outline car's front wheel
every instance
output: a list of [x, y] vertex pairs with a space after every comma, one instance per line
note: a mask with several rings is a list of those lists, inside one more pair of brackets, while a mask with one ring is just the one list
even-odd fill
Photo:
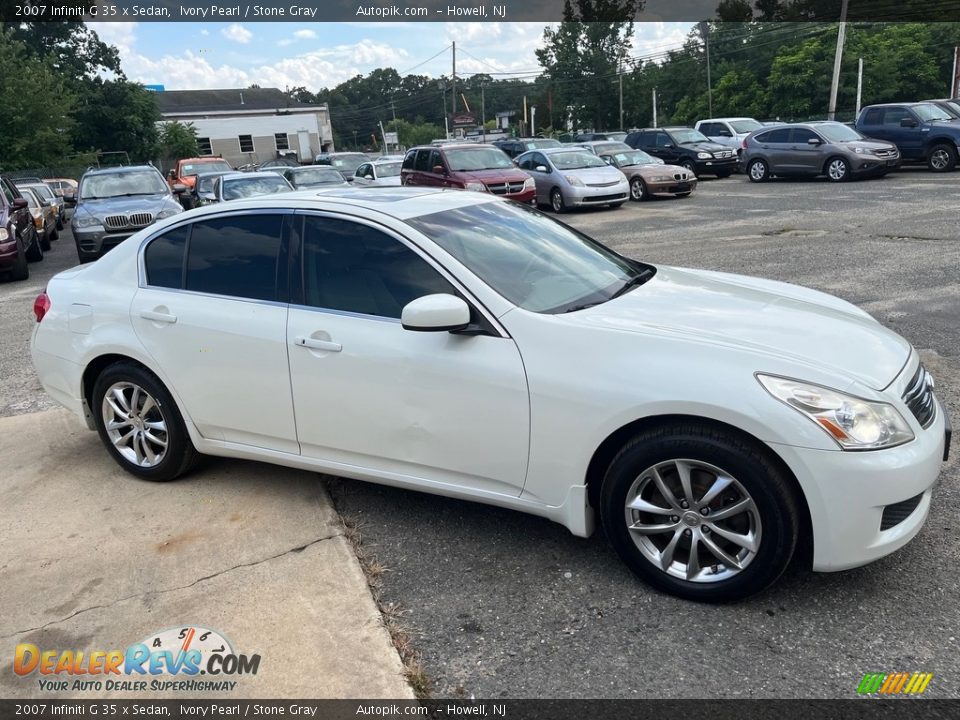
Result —
[[552, 210], [556, 213], [561, 213], [565, 211], [566, 207], [562, 193], [559, 188], [553, 188], [550, 195], [550, 202]]
[[691, 173], [696, 174], [695, 169], [696, 171], [695, 165], [693, 161], [689, 159], [683, 159], [679, 164]]
[[107, 367], [95, 381], [91, 404], [98, 432], [104, 444], [116, 462], [127, 471], [143, 479], [155, 481], [173, 480], [188, 470], [196, 461], [198, 455], [188, 435], [182, 418], [169, 392], [158, 378], [142, 367], [131, 362], [120, 362]]
[[660, 590], [694, 601], [719, 602], [739, 600], [766, 589], [788, 566], [797, 545], [800, 524], [797, 498], [790, 481], [760, 446], [731, 433], [695, 422], [674, 424], [641, 432], [625, 445], [609, 466], [601, 490], [601, 517], [607, 535], [619, 555], [638, 576]]
[[26, 255], [28, 261], [35, 262], [43, 260], [44, 254], [43, 244], [39, 234], [34, 232], [33, 238], [27, 250]]
[[947, 172], [951, 171], [956, 167], [957, 161], [956, 153], [950, 145], [944, 144], [939, 144], [931, 148], [927, 161], [928, 167], [932, 172]]

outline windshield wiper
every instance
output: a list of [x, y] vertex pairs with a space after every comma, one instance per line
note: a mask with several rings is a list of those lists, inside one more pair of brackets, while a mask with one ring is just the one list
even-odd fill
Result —
[[118, 194], [110, 197], [122, 197], [141, 196], [145, 196], [159, 194], [160, 190], [156, 192], [131, 192]]
[[616, 291], [609, 299], [614, 299], [623, 295], [631, 289], [643, 284], [654, 275], [654, 271], [648, 268], [638, 272], [638, 274], [626, 281], [623, 286]]

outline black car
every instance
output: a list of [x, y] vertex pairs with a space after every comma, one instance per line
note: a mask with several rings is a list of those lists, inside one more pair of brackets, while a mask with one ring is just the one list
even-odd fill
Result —
[[573, 142], [576, 143], [594, 141], [603, 141], [609, 139], [607, 134], [594, 132], [578, 133], [573, 137]]
[[651, 155], [663, 159], [666, 164], [683, 166], [697, 175], [714, 175], [720, 178], [728, 177], [736, 170], [739, 161], [737, 153], [732, 148], [711, 141], [699, 131], [688, 127], [664, 127], [660, 128], [649, 128], [629, 133], [624, 142], [633, 148], [642, 150]]
[[530, 150], [562, 146], [559, 140], [547, 138], [509, 138], [492, 143], [512, 158], [514, 158]]
[[923, 162], [934, 172], [950, 172], [957, 166], [960, 141], [960, 120], [934, 103], [892, 103], [867, 106], [862, 109], [855, 125], [856, 130], [868, 137], [885, 140], [897, 146], [904, 162]]

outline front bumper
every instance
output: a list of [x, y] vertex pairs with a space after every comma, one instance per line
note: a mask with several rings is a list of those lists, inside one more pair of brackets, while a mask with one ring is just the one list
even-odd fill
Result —
[[576, 187], [570, 186], [564, 190], [565, 202], [568, 206], [578, 207], [582, 206], [624, 202], [629, 198], [629, 183], [625, 180], [605, 187]]
[[731, 174], [737, 170], [740, 163], [740, 161], [736, 154], [729, 158], [706, 160], [697, 159], [695, 162], [695, 170], [697, 175], [705, 174], [709, 175], [726, 174]]
[[790, 467], [802, 488], [810, 511], [813, 533], [813, 570], [818, 571], [837, 571], [864, 565], [892, 553], [907, 543], [919, 532], [928, 515], [933, 489], [938, 479], [946, 450], [948, 419], [943, 406], [938, 403], [938, 412], [934, 422], [927, 429], [919, 431], [915, 440], [900, 446], [884, 450], [861, 452], [815, 450], [775, 444], [770, 445]]
[[74, 227], [72, 229], [79, 254], [90, 257], [96, 257], [122, 242], [132, 235], [139, 231], [139, 229], [132, 229], [119, 232], [106, 232], [102, 226], [89, 229]]
[[647, 182], [647, 192], [652, 195], [675, 195], [679, 193], [689, 193], [696, 189], [699, 180], [695, 177], [686, 181], [671, 180], [666, 182], [659, 182], [657, 183]]
[[854, 176], [869, 176], [889, 172], [900, 168], [902, 159], [898, 156], [894, 158], [880, 158], [868, 156], [854, 156], [851, 165], [851, 169]]

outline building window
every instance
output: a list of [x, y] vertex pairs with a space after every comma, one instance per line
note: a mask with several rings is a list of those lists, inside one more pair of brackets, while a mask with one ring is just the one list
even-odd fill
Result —
[[211, 139], [208, 137], [198, 137], [197, 141], [199, 153], [200, 156], [205, 156], [212, 155], [212, 148]]
[[283, 133], [276, 133], [275, 136], [276, 148], [278, 151], [283, 150], [289, 150], [289, 143], [287, 134]]
[[244, 153], [250, 153], [254, 152], [254, 145], [253, 140], [251, 135], [240, 135], [238, 138], [239, 141], [240, 151]]

